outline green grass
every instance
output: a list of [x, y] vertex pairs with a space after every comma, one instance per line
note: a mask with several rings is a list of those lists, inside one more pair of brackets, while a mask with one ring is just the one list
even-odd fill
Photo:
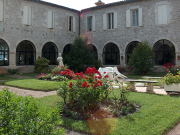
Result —
[[168, 73], [163, 72], [161, 73], [153, 73], [146, 75], [132, 74], [125, 74], [125, 76], [127, 76], [129, 78], [136, 79], [140, 79], [144, 76], [158, 77], [163, 77]]
[[[109, 125], [109, 127], [113, 126], [115, 130], [110, 134], [112, 135], [147, 135], [145, 134], [152, 135], [159, 135], [164, 134], [169, 130], [174, 127], [176, 123], [180, 122], [180, 98], [179, 96], [159, 95], [143, 93], [131, 92], [129, 96], [129, 100], [134, 101], [136, 101], [141, 107], [139, 111], [129, 116], [125, 116], [120, 118], [108, 119]], [[62, 118], [63, 121], [62, 126], [75, 130], [79, 131], [90, 132], [91, 130], [88, 125], [88, 121], [75, 120]], [[59, 102], [63, 99], [55, 95], [52, 96], [49, 96], [41, 98], [36, 99], [44, 109], [46, 107], [48, 108], [54, 106], [56, 102]], [[101, 127], [99, 124], [99, 128]]]
[[18, 78], [6, 76], [0, 76], [0, 80], [8, 80], [12, 79], [16, 79]]
[[24, 73], [20, 76], [23, 76], [34, 77], [40, 75], [40, 73]]
[[19, 79], [17, 80], [12, 80], [4, 81], [0, 82], [0, 84], [7, 85], [7, 86], [11, 86], [20, 88], [29, 89], [43, 91], [48, 91], [57, 90], [59, 85], [61, 85], [59, 84], [63, 82], [52, 81], [48, 81], [33, 79]]

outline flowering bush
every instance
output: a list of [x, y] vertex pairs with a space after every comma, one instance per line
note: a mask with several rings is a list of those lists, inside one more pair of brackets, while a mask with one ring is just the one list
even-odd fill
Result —
[[175, 75], [175, 77], [172, 73], [168, 73], [163, 79], [165, 84], [169, 85], [173, 83], [177, 83], [175, 84], [180, 83], [180, 78], [179, 74], [180, 76], [180, 71], [178, 71], [178, 75]]
[[67, 69], [61, 73], [62, 75], [70, 79], [74, 76], [74, 72], [69, 69]]
[[57, 65], [53, 68], [52, 72], [53, 74], [57, 74], [57, 73], [59, 70]]
[[174, 65], [169, 62], [163, 66], [165, 67], [163, 68], [167, 68], [167, 72], [170, 72], [168, 73], [172, 72], [173, 68], [175, 65]]
[[94, 68], [87, 68], [86, 72], [86, 76], [83, 72], [79, 73], [75, 73], [68, 69], [61, 74], [68, 74], [71, 78], [72, 76], [74, 81], [70, 82], [67, 82], [67, 81], [62, 84], [61, 84], [60, 88], [57, 92], [57, 94], [63, 98], [65, 105], [72, 109], [75, 108], [80, 111], [83, 111], [87, 109], [89, 105], [106, 98], [110, 93], [107, 88], [109, 87], [108, 81], [107, 78], [108, 76], [102, 78], [102, 77], [99, 71]]
[[69, 79], [63, 76], [55, 76], [50, 80], [55, 81], [67, 81]]
[[44, 74], [42, 72], [40, 76], [39, 74], [36, 79], [42, 80], [47, 79], [51, 79], [52, 74]]
[[67, 68], [68, 70], [68, 66], [66, 65], [61, 67], [61, 71], [66, 71]]

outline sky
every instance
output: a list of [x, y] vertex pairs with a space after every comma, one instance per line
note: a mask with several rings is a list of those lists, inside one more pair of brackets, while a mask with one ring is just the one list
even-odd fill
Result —
[[[98, 2], [98, 0], [42, 0], [45, 1], [56, 4], [67, 7], [78, 10], [86, 9], [87, 8], [96, 6], [94, 3]], [[122, 0], [100, 0], [106, 4], [120, 1]]]

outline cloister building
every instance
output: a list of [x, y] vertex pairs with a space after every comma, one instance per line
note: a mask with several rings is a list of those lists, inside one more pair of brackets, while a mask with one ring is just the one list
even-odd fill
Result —
[[178, 60], [178, 56], [180, 57], [180, 0], [125, 0], [108, 4], [98, 1], [96, 6], [79, 11], [66, 7], [39, 0], [0, 0], [0, 66], [1, 66], [7, 69], [18, 69], [22, 72], [33, 72], [35, 60], [40, 56], [44, 57], [50, 60], [50, 65], [54, 66], [57, 64], [56, 60], [58, 56], [58, 53], [68, 53], [75, 38], [79, 35], [83, 35], [88, 37], [88, 44], [90, 49], [98, 54], [98, 58], [102, 61], [103, 66], [118, 66], [125, 67], [129, 60], [128, 54], [132, 53], [132, 50], [141, 42], [147, 40], [156, 53], [155, 61], [156, 65], [156, 71], [158, 72], [163, 71], [163, 65], [168, 62], [175, 63], [178, 67], [180, 64], [180, 60]]

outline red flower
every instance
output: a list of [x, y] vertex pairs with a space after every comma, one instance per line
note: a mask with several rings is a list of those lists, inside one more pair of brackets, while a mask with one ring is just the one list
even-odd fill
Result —
[[105, 78], [108, 78], [110, 76], [106, 75], [105, 74]]
[[169, 71], [169, 69], [166, 70]]
[[106, 72], [103, 73], [106, 74]]

